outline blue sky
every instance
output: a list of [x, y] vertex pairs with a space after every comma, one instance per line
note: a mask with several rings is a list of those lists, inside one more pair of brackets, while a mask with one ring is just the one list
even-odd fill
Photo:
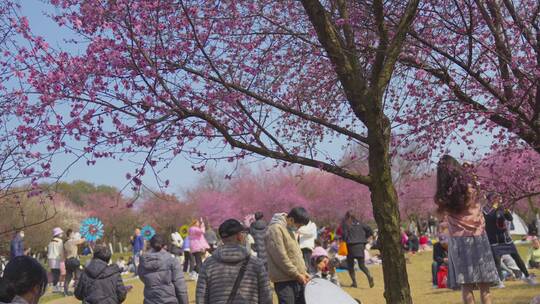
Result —
[[[137, 167], [133, 162], [127, 161], [122, 162], [110, 159], [103, 159], [98, 161], [96, 165], [92, 166], [87, 166], [84, 162], [80, 162], [71, 167], [67, 173], [62, 179], [66, 181], [79, 180], [84, 180], [99, 184], [106, 184], [115, 186], [121, 188], [125, 185], [127, 181], [125, 177], [126, 173], [131, 172]], [[44, 12], [52, 13], [50, 6], [38, 0], [25, 0], [21, 1], [24, 15], [29, 18], [30, 25], [34, 33], [41, 35], [53, 46], [57, 48], [68, 48], [70, 52], [79, 52], [73, 44], [67, 45], [61, 40], [70, 35], [69, 31], [58, 27], [55, 23], [42, 13]], [[191, 162], [179, 156], [169, 168], [161, 173], [162, 180], [169, 179], [171, 184], [167, 192], [175, 192], [180, 193], [182, 189], [186, 189], [194, 185], [200, 177], [200, 173], [194, 172], [191, 168]], [[324, 143], [320, 146], [328, 153], [335, 156], [342, 154], [343, 143], [334, 141], [333, 143]], [[53, 167], [59, 172], [65, 169], [67, 165], [73, 161], [73, 157], [65, 156], [55, 158]], [[223, 162], [216, 165], [210, 165], [224, 172], [230, 171], [230, 163]], [[156, 186], [152, 176], [148, 176], [142, 180], [146, 184], [151, 187]], [[464, 150], [463, 146], [454, 145], [451, 146], [453, 154], [457, 155]], [[487, 145], [490, 139], [486, 138], [480, 138], [477, 142], [481, 145]], [[268, 165], [272, 162], [263, 162], [263, 165]], [[471, 156], [467, 153], [465, 157], [470, 158]]]

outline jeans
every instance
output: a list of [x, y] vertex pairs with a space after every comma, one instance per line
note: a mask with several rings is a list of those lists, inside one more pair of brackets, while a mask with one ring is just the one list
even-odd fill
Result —
[[195, 261], [195, 272], [199, 273], [202, 265], [202, 259], [204, 252], [195, 252], [193, 254]]
[[58, 284], [60, 279], [60, 269], [51, 269], [52, 277], [52, 283], [55, 288]]
[[139, 253], [134, 253], [133, 262], [135, 273], [135, 275], [138, 275], [138, 269], [140, 262], [141, 252], [137, 252]]
[[314, 268], [311, 262], [312, 250], [308, 248], [302, 248], [301, 250], [303, 255], [304, 263], [305, 261], [306, 268], [308, 272], [309, 273], [313, 272]]
[[66, 275], [64, 285], [64, 293], [67, 294], [69, 289], [69, 285], [72, 279], [73, 279], [75, 284], [77, 283], [79, 277], [80, 271], [80, 269], [76, 268], [78, 269], [66, 269]]
[[432, 264], [432, 280], [433, 286], [437, 286], [438, 284], [438, 279], [437, 275], [440, 267], [442, 264], [438, 264], [440, 263], [434, 261]]
[[287, 281], [285, 282], [278, 282], [274, 283], [274, 287], [276, 294], [278, 298], [278, 304], [305, 304], [304, 293], [304, 286], [299, 283], [300, 282], [294, 281]]
[[194, 261], [193, 256], [192, 256], [190, 251], [184, 251], [184, 259], [183, 268], [183, 272], [192, 272], [194, 269]]

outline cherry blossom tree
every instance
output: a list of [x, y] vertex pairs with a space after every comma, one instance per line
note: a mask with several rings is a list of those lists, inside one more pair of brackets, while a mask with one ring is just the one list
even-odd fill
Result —
[[428, 154], [435, 150], [446, 150], [449, 143], [462, 140], [474, 153], [474, 138], [486, 132], [495, 137], [491, 148], [512, 147], [525, 145], [540, 153], [540, 3], [535, 0], [524, 0], [518, 1], [506, 0], [496, 1], [459, 0], [454, 1], [427, 1], [419, 12], [417, 21], [411, 29], [408, 47], [401, 58], [404, 65], [415, 69], [402, 76], [408, 78], [408, 93], [412, 98], [402, 109], [403, 114], [397, 118], [414, 137], [406, 137], [404, 144], [411, 141], [419, 141], [426, 144], [427, 150], [421, 151]]
[[[51, 0], [60, 12], [55, 18], [59, 24], [73, 29], [79, 36], [80, 55], [52, 49], [42, 38], [32, 36], [24, 22], [17, 26], [32, 46], [17, 52], [27, 66], [21, 73], [29, 85], [27, 92], [38, 95], [37, 101], [21, 100], [17, 105], [19, 118], [29, 120], [17, 130], [20, 145], [30, 145], [41, 134], [49, 136], [48, 150], [71, 152], [76, 151], [66, 143], [66, 136], [79, 142], [89, 165], [104, 157], [119, 158], [122, 154], [145, 153], [140, 168], [126, 177], [137, 187], [141, 185], [141, 176], [150, 172], [159, 180], [159, 171], [181, 153], [198, 162], [193, 168], [203, 170], [208, 159], [224, 159], [232, 162], [257, 155], [286, 163], [292, 163], [320, 169], [366, 186], [370, 189], [374, 216], [379, 228], [383, 261], [386, 302], [391, 303], [412, 303], [404, 259], [399, 244], [399, 213], [396, 192], [393, 185], [390, 162], [391, 123], [385, 111], [392, 108], [383, 101], [410, 26], [414, 19], [419, 0], [368, 1], [364, 2], [336, 0], [271, 1], [203, 1]], [[332, 157], [320, 152], [320, 143], [340, 139], [369, 146], [368, 174], [360, 174], [339, 165]]]
[[[540, 156], [532, 149], [526, 150], [518, 149], [511, 151], [494, 152], [482, 159], [476, 166], [476, 170], [483, 188], [488, 192], [494, 192], [503, 196], [509, 206], [514, 205], [521, 201], [527, 202], [529, 198], [533, 198], [540, 195]], [[525, 209], [531, 206], [527, 206], [520, 209]]]

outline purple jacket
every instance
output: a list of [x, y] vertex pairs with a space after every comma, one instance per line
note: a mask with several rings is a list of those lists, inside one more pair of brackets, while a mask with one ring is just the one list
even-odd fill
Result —
[[208, 249], [210, 248], [210, 247], [206, 240], [204, 236], [205, 230], [204, 224], [200, 226], [202, 227], [193, 226], [189, 228], [188, 233], [190, 241], [190, 247], [191, 253], [203, 252]]

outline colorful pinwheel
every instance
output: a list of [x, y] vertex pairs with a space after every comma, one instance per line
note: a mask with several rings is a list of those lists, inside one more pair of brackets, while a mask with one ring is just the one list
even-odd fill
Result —
[[103, 224], [99, 219], [94, 217], [90, 217], [82, 221], [80, 229], [80, 233], [82, 237], [83, 237], [89, 242], [94, 242], [98, 240], [103, 237], [104, 233]]
[[155, 235], [155, 231], [150, 225], [146, 225], [141, 229], [141, 233], [143, 237], [147, 240], [149, 240]]
[[188, 225], [184, 225], [180, 227], [179, 232], [182, 237], [182, 238], [186, 238], [188, 235], [189, 227]]

